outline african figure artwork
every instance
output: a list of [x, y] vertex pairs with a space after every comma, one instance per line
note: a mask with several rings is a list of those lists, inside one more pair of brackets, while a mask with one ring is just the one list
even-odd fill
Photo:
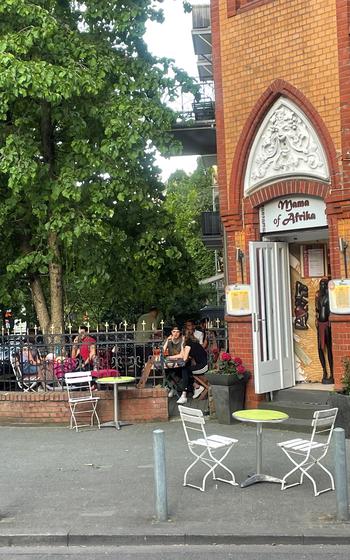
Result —
[[295, 287], [295, 302], [294, 313], [295, 317], [294, 322], [294, 327], [299, 330], [306, 330], [309, 328], [307, 323], [309, 315], [308, 312], [308, 287], [299, 281], [297, 281]]

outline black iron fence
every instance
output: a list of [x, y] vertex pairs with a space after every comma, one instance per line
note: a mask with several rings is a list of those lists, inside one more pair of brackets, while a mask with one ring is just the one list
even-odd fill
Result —
[[[129, 330], [126, 324], [123, 330], [87, 332], [84, 339], [80, 333], [72, 332], [61, 334], [52, 333], [43, 335], [38, 332], [17, 334], [3, 333], [0, 339], [0, 390], [5, 391], [26, 390], [30, 378], [38, 378], [38, 385], [45, 390], [59, 390], [64, 388], [64, 374], [70, 371], [91, 370], [94, 377], [117, 374], [136, 377], [136, 382], [140, 379], [144, 365], [152, 354], [157, 357], [158, 367], [152, 369], [147, 381], [147, 386], [163, 385], [164, 373], [163, 344], [169, 332], [165, 327], [160, 331], [137, 331], [133, 328]], [[208, 342], [208, 354], [209, 368], [213, 365], [220, 350], [227, 350], [227, 336], [226, 329], [218, 320], [207, 330]]]

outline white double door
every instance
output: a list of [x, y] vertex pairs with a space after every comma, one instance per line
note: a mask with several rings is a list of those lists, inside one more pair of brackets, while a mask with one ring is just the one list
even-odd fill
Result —
[[252, 313], [255, 392], [259, 394], [282, 389], [294, 386], [295, 382], [291, 304], [290, 280], [289, 275], [289, 259], [288, 244], [280, 242], [250, 242], [250, 267], [252, 294]]

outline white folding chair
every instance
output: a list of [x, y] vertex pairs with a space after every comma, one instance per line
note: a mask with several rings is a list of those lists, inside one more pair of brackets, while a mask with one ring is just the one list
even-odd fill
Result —
[[[207, 436], [205, 429], [205, 421], [202, 411], [179, 405], [178, 407], [180, 414], [188, 446], [190, 451], [195, 457], [195, 459], [185, 472], [183, 486], [189, 486], [204, 491], [207, 477], [212, 474], [214, 480], [225, 482], [234, 486], [237, 485], [233, 472], [222, 463], [234, 445], [238, 440], [218, 435], [213, 435]], [[187, 476], [189, 472], [197, 463], [202, 463], [209, 468], [208, 472], [204, 475], [201, 487], [187, 482]], [[233, 480], [229, 480], [217, 477], [215, 472], [218, 467], [222, 467], [230, 476]], [[220, 457], [214, 456], [218, 452]], [[199, 432], [201, 437], [197, 438]]]
[[[68, 393], [68, 400], [71, 412], [70, 429], [75, 428], [77, 432], [80, 427], [93, 426], [95, 415], [99, 429], [100, 427], [100, 421], [97, 412], [97, 405], [100, 397], [93, 395], [91, 386], [92, 378], [91, 372], [80, 371], [76, 372], [70, 372], [65, 374], [65, 380]], [[77, 419], [77, 415], [86, 415], [91, 412], [90, 423], [88, 424], [78, 424]], [[79, 390], [83, 390], [79, 393], [75, 393]]]
[[[303, 483], [304, 475], [312, 481], [315, 496], [330, 490], [334, 490], [334, 480], [331, 472], [320, 462], [327, 454], [329, 447], [338, 410], [338, 408], [331, 408], [333, 409], [314, 411], [313, 418], [311, 423], [312, 429], [311, 439], [304, 439], [298, 438], [282, 442], [277, 444], [295, 466], [283, 477], [281, 490], [283, 490]], [[315, 479], [310, 475], [309, 470], [317, 464], [329, 477], [332, 485], [328, 488], [318, 491]], [[297, 471], [300, 471], [300, 477], [299, 481], [287, 485], [286, 482], [289, 477]], [[319, 436], [323, 436], [323, 441], [319, 438]]]
[[40, 385], [40, 380], [37, 375], [33, 374], [28, 374], [30, 375], [23, 374], [18, 358], [14, 354], [10, 359], [11, 366], [16, 379], [17, 385], [18, 383], [19, 388], [25, 392], [33, 392], [37, 390], [39, 383]]

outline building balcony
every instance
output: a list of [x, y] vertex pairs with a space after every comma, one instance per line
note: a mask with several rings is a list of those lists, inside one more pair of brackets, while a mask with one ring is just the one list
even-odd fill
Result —
[[202, 240], [206, 247], [215, 250], [215, 249], [220, 250], [223, 246], [223, 241], [222, 226], [219, 212], [215, 211], [208, 212], [202, 212], [201, 218], [202, 234]]

